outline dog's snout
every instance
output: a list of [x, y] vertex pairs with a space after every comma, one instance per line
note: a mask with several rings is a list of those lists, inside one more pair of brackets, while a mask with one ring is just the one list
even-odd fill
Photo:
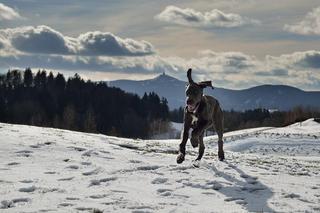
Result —
[[192, 99], [189, 99], [189, 97], [186, 101], [187, 106], [188, 105], [191, 105], [193, 103]]

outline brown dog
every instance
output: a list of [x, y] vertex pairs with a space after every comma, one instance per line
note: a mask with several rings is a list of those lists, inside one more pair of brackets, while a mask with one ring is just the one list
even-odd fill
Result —
[[200, 161], [204, 153], [205, 147], [203, 141], [205, 130], [212, 126], [214, 127], [218, 135], [218, 156], [220, 161], [224, 161], [223, 140], [223, 113], [217, 100], [211, 96], [203, 95], [203, 89], [206, 87], [212, 87], [211, 81], [205, 81], [196, 83], [192, 79], [191, 74], [192, 70], [190, 68], [187, 72], [187, 75], [189, 83], [186, 89], [186, 105], [184, 115], [184, 127], [182, 133], [182, 141], [179, 147], [179, 154], [177, 157], [177, 163], [179, 164], [183, 162], [185, 158], [185, 149], [186, 143], [188, 139], [189, 133], [190, 128], [192, 128], [191, 139], [190, 138], [191, 143], [194, 148], [199, 146], [199, 152], [196, 161]]

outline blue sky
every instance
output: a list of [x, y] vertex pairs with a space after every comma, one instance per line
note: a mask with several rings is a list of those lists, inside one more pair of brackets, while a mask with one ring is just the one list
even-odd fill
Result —
[[238, 89], [264, 84], [287, 84], [307, 90], [320, 90], [320, 2], [316, 0], [284, 0], [280, 1], [242, 0], [225, 1], [221, 0], [196, 1], [178, 0], [174, 1], [130, 0], [115, 1], [45, 0], [9, 0], [0, 2], [0, 68], [2, 73], [11, 68], [31, 67], [35, 69], [43, 68], [57, 72], [63, 72], [67, 77], [77, 72], [84, 77], [94, 80], [131, 79], [142, 79], [149, 78], [163, 72], [184, 80], [186, 69], [192, 67], [197, 80], [212, 80], [216, 86]]

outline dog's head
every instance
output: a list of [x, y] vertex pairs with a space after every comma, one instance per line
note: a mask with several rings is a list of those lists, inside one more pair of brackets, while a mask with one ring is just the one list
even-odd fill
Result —
[[207, 87], [209, 87], [213, 88], [212, 83], [211, 81], [207, 81], [197, 82], [199, 83], [194, 82], [191, 75], [192, 69], [190, 69], [187, 71], [188, 83], [185, 93], [186, 93], [186, 103], [188, 111], [191, 112], [195, 110], [199, 104], [201, 100], [203, 93], [203, 89]]

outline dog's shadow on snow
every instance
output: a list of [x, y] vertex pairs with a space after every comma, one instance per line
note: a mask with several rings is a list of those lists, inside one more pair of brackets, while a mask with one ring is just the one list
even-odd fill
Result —
[[227, 197], [225, 200], [227, 202], [235, 202], [242, 205], [249, 212], [274, 212], [274, 210], [269, 207], [267, 202], [269, 198], [274, 194], [269, 187], [261, 183], [257, 178], [256, 178], [246, 174], [243, 170], [240, 169], [236, 166], [229, 163], [226, 163], [230, 169], [229, 171], [233, 169], [240, 175], [239, 179], [230, 175], [223, 171], [219, 171], [212, 163], [210, 167], [215, 174], [216, 175], [221, 177], [231, 184], [230, 186], [224, 186], [220, 188], [219, 192], [223, 194]]

